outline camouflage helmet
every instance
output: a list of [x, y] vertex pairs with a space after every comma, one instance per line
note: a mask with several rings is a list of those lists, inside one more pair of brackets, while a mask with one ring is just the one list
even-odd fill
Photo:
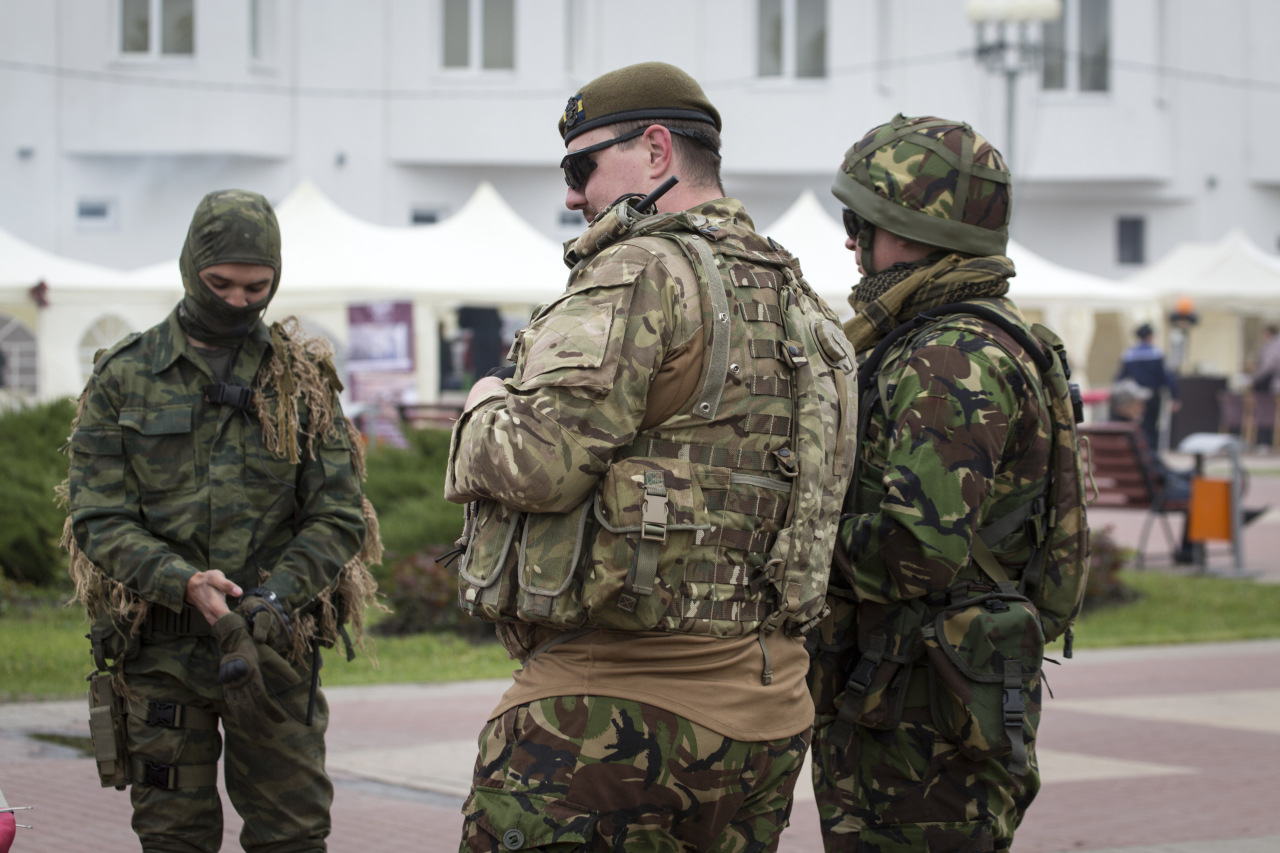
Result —
[[890, 122], [874, 128], [847, 152], [832, 188], [833, 194], [859, 217], [894, 234], [924, 244], [976, 255], [1003, 255], [1006, 250], [1010, 209], [1011, 175], [1000, 153], [965, 123], [930, 117], [907, 118], [899, 114]]

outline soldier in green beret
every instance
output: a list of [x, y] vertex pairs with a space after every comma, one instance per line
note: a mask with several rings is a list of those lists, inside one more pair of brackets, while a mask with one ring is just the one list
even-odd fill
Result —
[[294, 317], [269, 326], [261, 319], [281, 279], [280, 230], [270, 204], [257, 193], [232, 190], [210, 193], [198, 204], [179, 260], [186, 295], [165, 321], [98, 354], [70, 436], [69, 514], [65, 536], [77, 593], [92, 622], [91, 728], [101, 784], [131, 791], [134, 827], [145, 851], [218, 851], [223, 837], [222, 805], [216, 783], [220, 754], [229, 798], [244, 821], [241, 844], [255, 851], [324, 851], [333, 790], [324, 768], [327, 703], [316, 688], [321, 645], [332, 647], [349, 617], [357, 630], [375, 587], [366, 567], [381, 558], [372, 508], [362, 496], [363, 444], [341, 413], [329, 342], [304, 336]]
[[810, 289], [794, 256], [758, 232], [740, 202], [724, 196], [719, 175], [721, 118], [693, 78], [668, 64], [645, 63], [606, 74], [572, 96], [561, 119], [568, 208], [581, 211], [589, 227], [566, 245], [567, 291], [536, 314], [514, 343], [511, 374], [478, 381], [455, 428], [445, 495], [468, 506], [460, 563], [463, 608], [498, 625], [499, 638], [523, 666], [483, 730], [461, 847], [469, 852], [526, 849], [774, 850], [788, 817], [812, 722], [803, 635], [820, 620], [841, 498], [849, 478], [852, 354], [833, 313]]
[[1035, 754], [1045, 639], [1067, 633], [1079, 607], [1087, 568], [1087, 543], [1068, 372], [1059, 339], [1046, 329], [1030, 325], [1007, 295], [1014, 266], [1005, 255], [1012, 179], [998, 151], [966, 124], [942, 119], [898, 117], [873, 129], [849, 151], [833, 185], [861, 277], [848, 300], [856, 313], [844, 329], [860, 354], [858, 464], [845, 509], [829, 592], [831, 615], [811, 637], [811, 685], [817, 711], [813, 744], [814, 784], [826, 850], [889, 853], [1005, 851], [1041, 784]]

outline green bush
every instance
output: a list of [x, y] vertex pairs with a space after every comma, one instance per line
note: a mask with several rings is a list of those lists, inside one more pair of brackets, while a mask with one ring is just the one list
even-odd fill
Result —
[[433, 546], [396, 561], [385, 586], [386, 604], [392, 609], [373, 628], [373, 632], [386, 636], [406, 635], [431, 631], [440, 632], [446, 631], [476, 639], [493, 638], [494, 626], [464, 612], [458, 604], [460, 579], [456, 566], [457, 554], [453, 553], [448, 566], [436, 561], [446, 554], [446, 546]]
[[60, 569], [66, 561], [58, 546], [66, 512], [55, 503], [53, 488], [66, 477], [69, 459], [59, 451], [67, 437], [76, 406], [70, 398], [0, 413], [0, 520], [0, 568], [5, 576], [18, 581], [47, 586], [66, 576]]
[[382, 446], [372, 449], [368, 456], [368, 475], [364, 491], [378, 512], [383, 543], [388, 552], [379, 573], [379, 581], [387, 580], [396, 562], [432, 546], [451, 545], [461, 533], [464, 508], [443, 499], [450, 433], [443, 430], [406, 430], [407, 450]]

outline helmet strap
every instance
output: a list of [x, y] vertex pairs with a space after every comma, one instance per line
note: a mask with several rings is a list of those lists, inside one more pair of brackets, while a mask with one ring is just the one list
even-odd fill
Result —
[[862, 267], [868, 277], [874, 275], [879, 271], [874, 267], [873, 254], [874, 237], [877, 228], [868, 224], [858, 233], [857, 242], [861, 250]]

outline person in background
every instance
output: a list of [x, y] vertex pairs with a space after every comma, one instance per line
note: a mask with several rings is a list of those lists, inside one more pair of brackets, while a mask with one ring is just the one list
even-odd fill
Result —
[[1115, 380], [1131, 379], [1153, 393], [1155, 401], [1146, 407], [1142, 423], [1142, 429], [1150, 448], [1154, 451], [1159, 447], [1159, 420], [1160, 410], [1158, 393], [1161, 388], [1168, 388], [1171, 399], [1171, 410], [1176, 411], [1178, 407], [1176, 378], [1166, 366], [1163, 353], [1154, 343], [1154, 328], [1148, 323], [1144, 323], [1134, 331], [1138, 341], [1122, 353], [1121, 366]]

